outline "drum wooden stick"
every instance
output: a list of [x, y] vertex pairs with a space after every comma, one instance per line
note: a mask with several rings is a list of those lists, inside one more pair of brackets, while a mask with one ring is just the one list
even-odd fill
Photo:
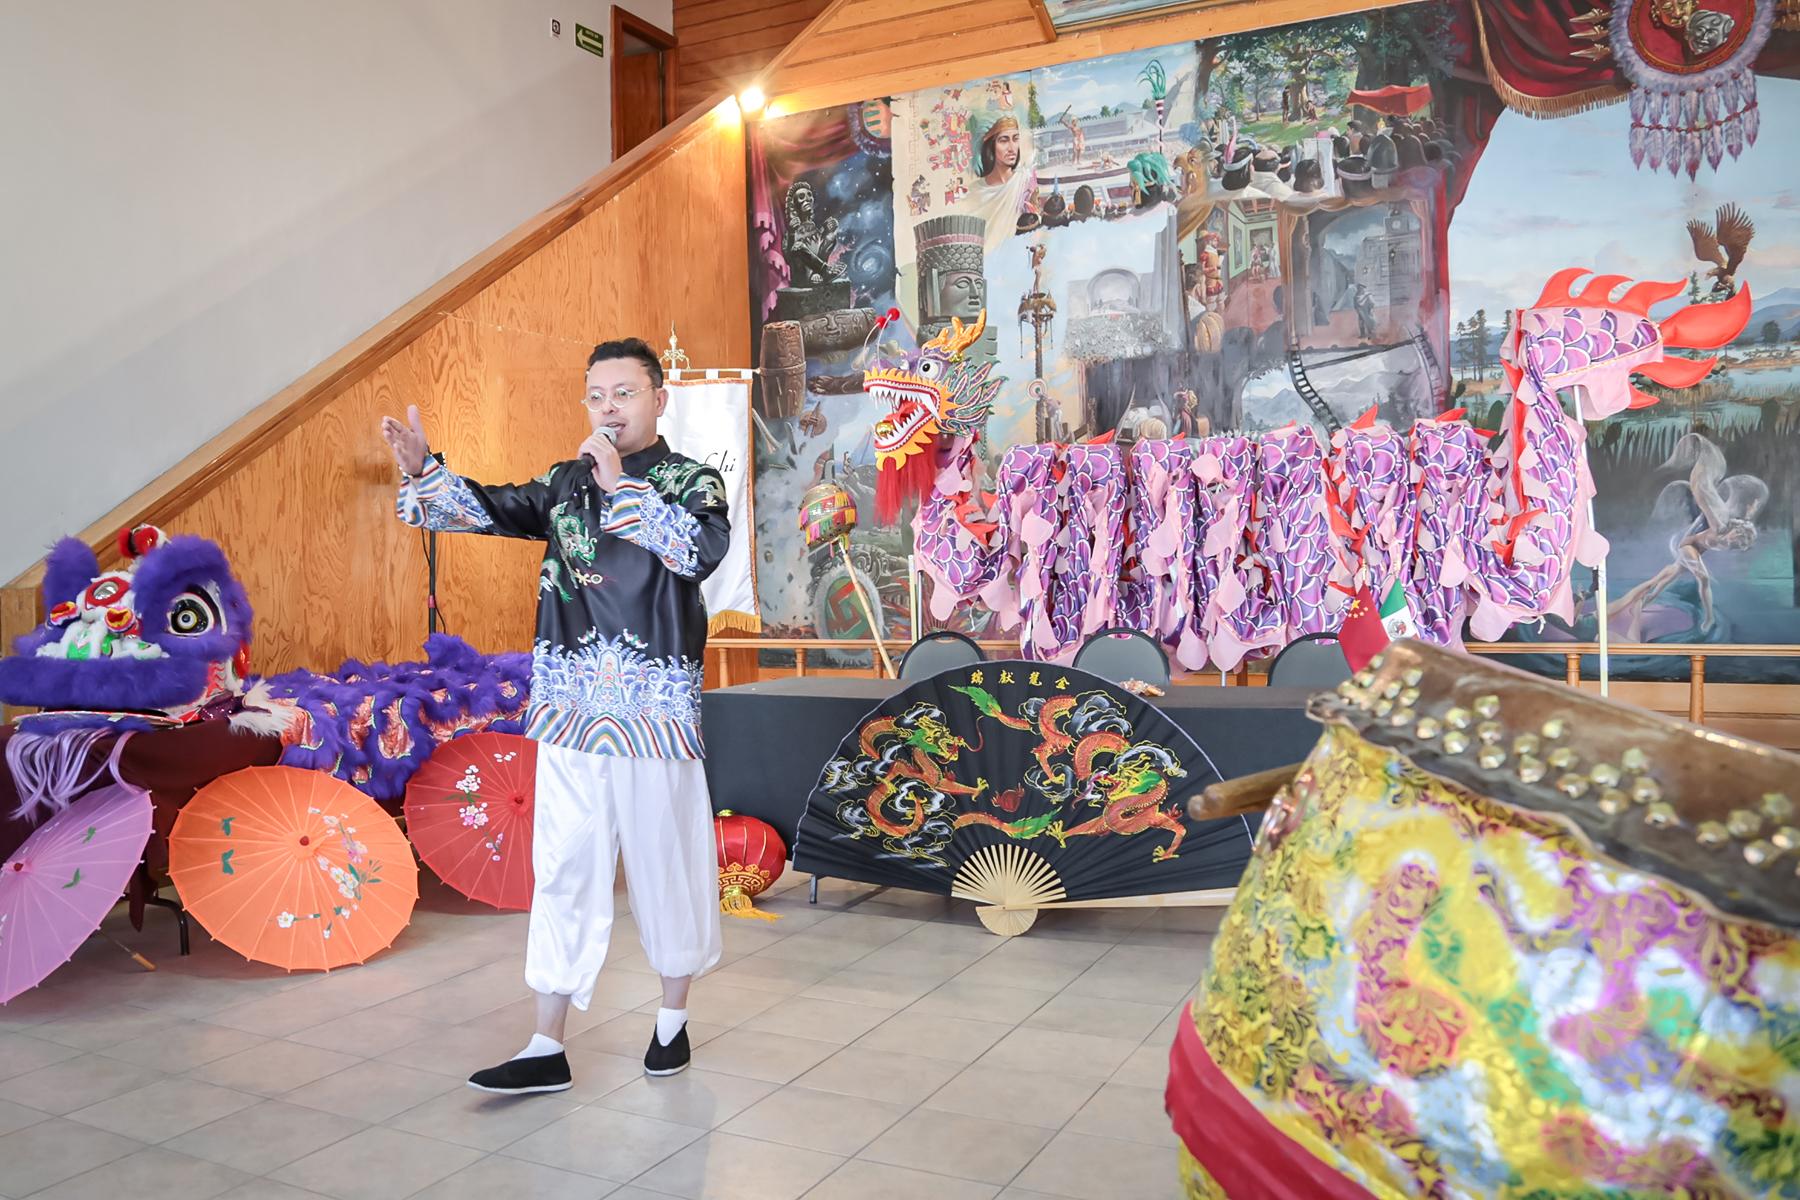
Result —
[[1266, 807], [1280, 790], [1289, 784], [1300, 769], [1300, 764], [1294, 764], [1208, 785], [1200, 796], [1189, 801], [1189, 816], [1195, 820], [1207, 820], [1234, 815]]

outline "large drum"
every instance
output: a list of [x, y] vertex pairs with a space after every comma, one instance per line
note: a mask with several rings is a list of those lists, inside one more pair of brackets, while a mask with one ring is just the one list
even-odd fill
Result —
[[1312, 706], [1325, 731], [1314, 752], [1267, 812], [1252, 860], [1216, 940], [1202, 991], [1176, 1036], [1168, 1092], [1189, 1197], [1417, 1197], [1596, 1198], [1800, 1196], [1800, 819], [1800, 758], [1598, 699], [1526, 674], [1411, 642], [1390, 646], [1372, 668]]

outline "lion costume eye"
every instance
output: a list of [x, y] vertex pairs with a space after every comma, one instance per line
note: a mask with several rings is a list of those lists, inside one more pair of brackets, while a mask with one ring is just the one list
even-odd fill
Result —
[[935, 358], [925, 357], [918, 362], [917, 373], [925, 379], [934, 379], [940, 374], [943, 368], [943, 364]]
[[170, 610], [169, 621], [170, 632], [179, 636], [198, 636], [212, 631], [221, 621], [221, 615], [211, 596], [201, 591], [189, 591], [177, 598]]

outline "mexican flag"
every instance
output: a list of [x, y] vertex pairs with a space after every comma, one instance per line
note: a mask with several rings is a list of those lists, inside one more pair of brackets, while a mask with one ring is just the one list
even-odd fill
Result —
[[1339, 643], [1352, 672], [1359, 671], [1394, 638], [1416, 637], [1418, 631], [1410, 612], [1402, 585], [1396, 581], [1379, 605], [1368, 587], [1361, 588], [1354, 595], [1339, 632]]

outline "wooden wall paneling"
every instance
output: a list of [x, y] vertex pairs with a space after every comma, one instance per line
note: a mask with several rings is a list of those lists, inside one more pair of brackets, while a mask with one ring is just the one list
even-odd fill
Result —
[[[743, 366], [752, 363], [743, 299], [748, 294], [741, 125], [702, 117], [683, 131], [663, 131], [663, 148], [641, 147], [618, 166], [630, 174], [622, 186], [616, 175], [576, 193], [514, 236], [541, 237], [548, 221], [558, 230], [525, 253], [511, 240], [486, 252], [480, 261], [507, 265], [476, 289], [439, 287], [377, 329], [353, 361], [335, 362], [330, 382], [283, 393], [242, 430], [237, 445], [212, 443], [195, 456], [184, 479], [159, 481], [83, 536], [99, 547], [118, 526], [143, 518], [221, 542], [259, 615], [254, 651], [257, 670], [330, 669], [346, 658], [416, 659], [426, 630], [426, 574], [420, 534], [394, 517], [395, 468], [376, 431], [380, 416], [420, 405], [434, 447], [465, 473], [501, 482], [527, 479], [573, 454], [586, 426], [578, 402], [587, 353], [598, 336], [631, 330], [661, 345], [672, 319], [699, 366]], [[532, 543], [466, 535], [440, 535], [440, 591], [449, 630], [487, 651], [530, 647], [539, 549]], [[0, 622], [11, 637], [38, 621], [36, 569], [0, 593]]]
[[[747, 6], [739, 2], [728, 2], [722, 5], [676, 5], [676, 29], [684, 47], [702, 46], [771, 28], [803, 30], [825, 7], [825, 0], [786, 0], [786, 2]], [[700, 9], [713, 10], [710, 15], [699, 16]]]
[[[477, 255], [249, 413], [80, 532], [105, 564], [118, 561], [112, 538], [118, 529], [145, 521], [169, 525], [232, 474], [242, 470], [346, 388], [372, 374], [451, 311], [524, 262], [586, 216], [610, 202], [620, 191], [685, 148], [722, 132], [741, 139], [735, 115], [722, 117], [712, 106], [691, 110], [675, 123]], [[6, 586], [35, 591], [42, 573], [41, 560]], [[723, 244], [729, 231], [713, 230]], [[741, 212], [735, 226], [742, 233]]]

